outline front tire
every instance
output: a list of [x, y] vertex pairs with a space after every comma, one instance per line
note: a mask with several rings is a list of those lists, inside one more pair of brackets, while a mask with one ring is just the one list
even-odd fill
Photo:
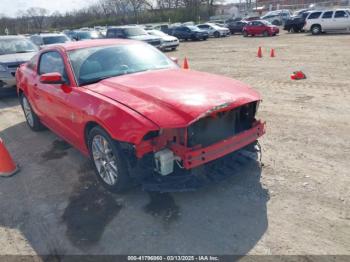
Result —
[[40, 131], [44, 129], [44, 127], [41, 123], [39, 118], [35, 113], [33, 110], [27, 97], [22, 93], [20, 96], [20, 103], [22, 107], [26, 120], [27, 125], [34, 131], [36, 132]]
[[311, 29], [311, 33], [314, 35], [318, 35], [322, 32], [321, 27], [320, 25], [313, 25]]
[[264, 31], [263, 34], [264, 37], [268, 37], [269, 35], [270, 34], [266, 31]]
[[90, 156], [93, 162], [96, 174], [99, 180], [106, 189], [112, 192], [122, 192], [129, 188], [132, 183], [129, 174], [126, 161], [123, 157], [119, 144], [111, 138], [109, 134], [104, 130], [101, 127], [97, 126], [90, 131], [87, 140]]
[[215, 33], [214, 31], [214, 37], [216, 38], [220, 38], [220, 32], [216, 31]]

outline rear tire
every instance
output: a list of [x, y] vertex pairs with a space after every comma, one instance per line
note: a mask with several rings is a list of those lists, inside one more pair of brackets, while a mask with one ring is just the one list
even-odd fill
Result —
[[220, 32], [216, 31], [215, 33], [214, 31], [214, 37], [216, 38], [220, 38]]
[[36, 132], [41, 131], [46, 128], [42, 125], [39, 118], [35, 113], [32, 108], [28, 99], [23, 92], [19, 97], [20, 101], [26, 120], [27, 125], [34, 131]]
[[311, 28], [311, 33], [314, 35], [319, 35], [322, 31], [322, 30], [320, 25], [313, 25]]
[[98, 179], [104, 187], [108, 190], [112, 192], [122, 192], [130, 188], [132, 184], [129, 174], [126, 160], [124, 158], [119, 145], [117, 141], [113, 140], [107, 132], [98, 126], [92, 129], [89, 133], [87, 138], [87, 142], [89, 150], [90, 157], [94, 165], [95, 172]]
[[270, 34], [266, 31], [264, 31], [263, 34], [264, 37], [268, 37], [269, 35]]
[[247, 31], [243, 31], [243, 35], [244, 37], [248, 37], [248, 35]]

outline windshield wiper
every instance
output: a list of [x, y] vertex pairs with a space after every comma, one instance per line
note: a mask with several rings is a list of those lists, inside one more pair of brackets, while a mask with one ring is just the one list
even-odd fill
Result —
[[84, 81], [83, 81], [79, 84], [82, 86], [87, 85], [94, 84], [106, 79], [122, 75], [124, 74], [113, 74], [115, 75], [111, 75], [97, 78], [91, 79]]
[[81, 82], [80, 86], [81, 84], [81, 86], [93, 84], [97, 83], [103, 80], [111, 77], [112, 76], [108, 76], [106, 77], [96, 78]]

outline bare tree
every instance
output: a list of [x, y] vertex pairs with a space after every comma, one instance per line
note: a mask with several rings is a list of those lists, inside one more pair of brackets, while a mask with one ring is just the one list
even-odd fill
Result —
[[26, 16], [30, 19], [33, 26], [36, 29], [40, 32], [41, 32], [43, 27], [46, 16], [50, 13], [49, 12], [47, 9], [39, 7], [33, 7], [26, 10], [25, 15]]

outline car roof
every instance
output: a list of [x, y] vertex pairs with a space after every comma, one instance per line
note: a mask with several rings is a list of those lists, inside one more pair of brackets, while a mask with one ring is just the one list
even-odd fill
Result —
[[96, 39], [94, 40], [76, 41], [59, 44], [54, 44], [47, 48], [43, 48], [43, 50], [47, 49], [51, 49], [54, 47], [58, 48], [64, 51], [70, 51], [87, 48], [105, 46], [118, 45], [139, 44], [144, 44], [143, 42], [134, 40], [120, 39]]
[[0, 39], [26, 39], [25, 36], [19, 35], [8, 35], [4, 36], [0, 36]]

